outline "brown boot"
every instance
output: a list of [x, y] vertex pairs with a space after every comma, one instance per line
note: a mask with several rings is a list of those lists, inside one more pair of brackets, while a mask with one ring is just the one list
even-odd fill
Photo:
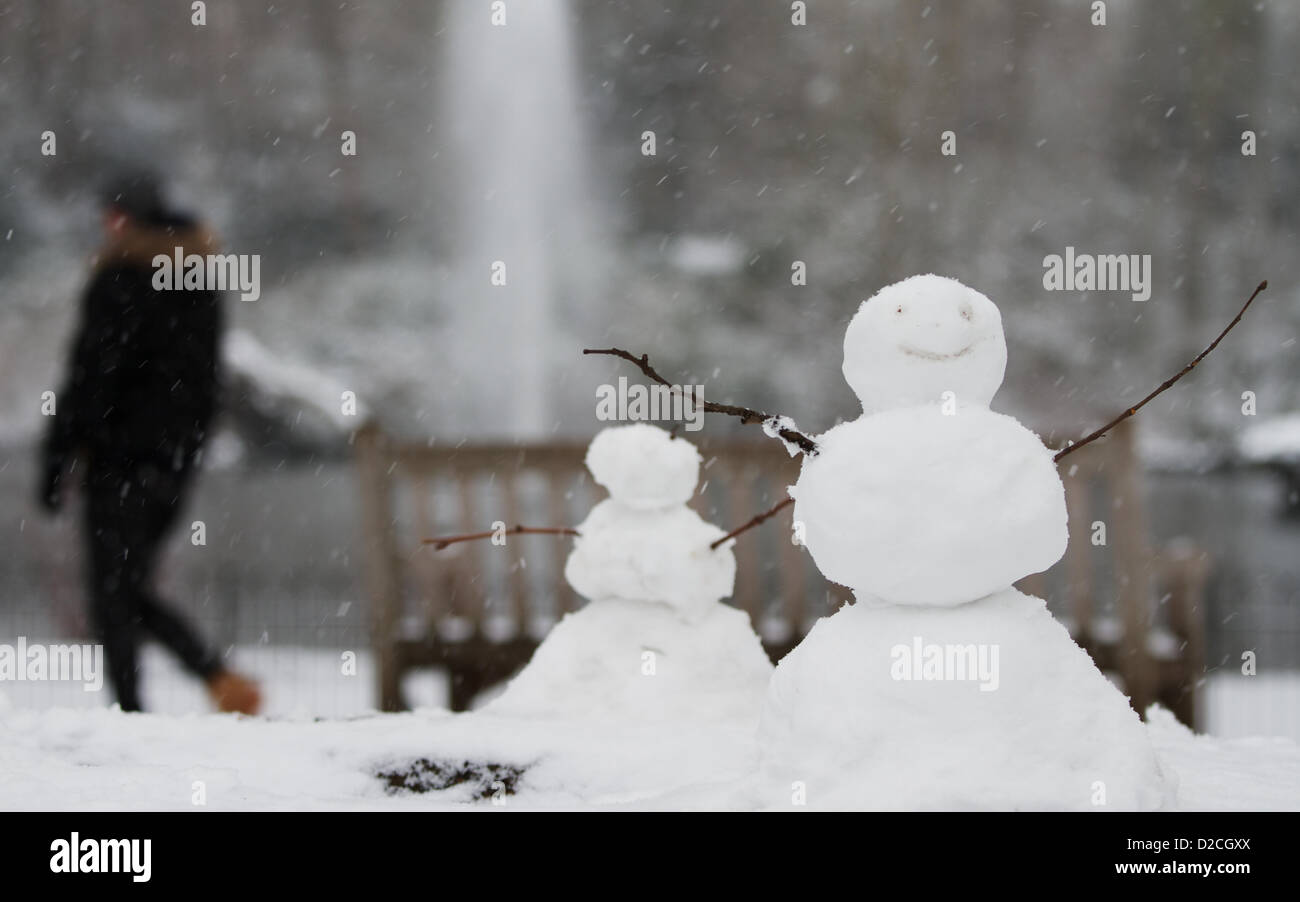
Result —
[[260, 690], [257, 683], [238, 674], [228, 671], [219, 671], [206, 681], [209, 694], [219, 711], [226, 713], [235, 712], [253, 716], [258, 712], [261, 702]]

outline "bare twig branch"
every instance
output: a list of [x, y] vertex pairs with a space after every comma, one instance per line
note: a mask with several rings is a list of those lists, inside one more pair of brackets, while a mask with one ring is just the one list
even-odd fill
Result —
[[1269, 286], [1266, 279], [1260, 283], [1234, 318], [1211, 343], [1176, 375], [1167, 380], [1135, 405], [1129, 408], [1103, 426], [1078, 441], [1058, 450], [1054, 456], [1054, 461], [1058, 462], [1068, 454], [1103, 436], [1117, 425], [1135, 414], [1150, 401], [1170, 387], [1199, 364], [1220, 342], [1235, 325], [1239, 322], [1254, 299]]
[[725, 542], [758, 525], [775, 515], [787, 506], [793, 503], [794, 499], [787, 497], [768, 510], [757, 515], [741, 526], [733, 530], [710, 544], [710, 549], [716, 549]]
[[[659, 384], [681, 393], [680, 386], [673, 385], [656, 371], [649, 362], [648, 355], [644, 354], [638, 357], [625, 350], [616, 348], [583, 349], [584, 355], [606, 355], [619, 357], [634, 364], [649, 378]], [[721, 413], [739, 418], [745, 424], [775, 422], [777, 417], [754, 409], [705, 401], [701, 404], [706, 412]], [[818, 449], [816, 444], [811, 438], [796, 430], [783, 427], [775, 430], [780, 437], [798, 446], [805, 454], [815, 455]]]
[[566, 527], [528, 527], [517, 525], [501, 532], [494, 530], [476, 533], [422, 539], [420, 543], [434, 545], [436, 550], [441, 550], [455, 543], [485, 539], [500, 535], [539, 534], [577, 536], [581, 535], [577, 530]]

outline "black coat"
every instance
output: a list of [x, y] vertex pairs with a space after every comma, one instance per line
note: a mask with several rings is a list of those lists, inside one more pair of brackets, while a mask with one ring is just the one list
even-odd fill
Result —
[[177, 245], [187, 253], [207, 254], [216, 252], [209, 234], [189, 220], [175, 219], [164, 225], [131, 228], [100, 252], [83, 300], [80, 322], [63, 387], [56, 395], [56, 406], [43, 447], [45, 482], [43, 490], [47, 503], [57, 504], [59, 477], [71, 456], [85, 453], [92, 468], [129, 468], [141, 462], [187, 471], [205, 438], [216, 407], [219, 385], [219, 347], [222, 324], [220, 293], [207, 290], [154, 290], [154, 255], [172, 255]]

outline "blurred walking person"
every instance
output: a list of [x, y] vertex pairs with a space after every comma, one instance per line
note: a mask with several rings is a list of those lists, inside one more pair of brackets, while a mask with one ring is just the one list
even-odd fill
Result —
[[168, 209], [157, 178], [139, 171], [118, 177], [103, 195], [104, 244], [94, 260], [64, 386], [56, 395], [54, 415], [42, 446], [40, 501], [51, 512], [60, 508], [68, 475], [84, 471], [84, 539], [87, 551], [91, 623], [104, 649], [109, 678], [123, 711], [140, 711], [138, 648], [145, 633], [166, 645], [192, 674], [204, 681], [218, 710], [255, 713], [261, 704], [257, 684], [224, 668], [220, 655], [154, 592], [153, 580], [164, 542], [179, 513], [216, 408], [222, 316], [220, 293], [209, 290], [155, 290], [153, 258], [158, 255], [215, 253], [213, 237], [193, 217]]

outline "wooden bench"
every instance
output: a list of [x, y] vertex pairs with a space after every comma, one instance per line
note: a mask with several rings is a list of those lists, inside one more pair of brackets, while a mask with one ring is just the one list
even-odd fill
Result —
[[[553, 536], [510, 536], [505, 545], [470, 541], [439, 552], [419, 543], [422, 537], [489, 530], [493, 523], [575, 527], [605, 494], [583, 467], [586, 444], [428, 446], [394, 442], [372, 425], [356, 434], [372, 643], [376, 661], [380, 707], [387, 712], [406, 708], [400, 680], [411, 669], [434, 667], [448, 672], [451, 710], [466, 710], [477, 693], [510, 676], [526, 663], [552, 623], [583, 603], [562, 578], [571, 540]], [[1080, 450], [1062, 462], [1072, 520], [1070, 550], [1054, 570], [1022, 582], [1021, 588], [1058, 601], [1053, 606], [1102, 668], [1119, 674], [1139, 710], [1155, 698], [1167, 703], [1186, 724], [1195, 724], [1195, 688], [1203, 672], [1204, 649], [1198, 603], [1205, 576], [1205, 556], [1190, 550], [1153, 556], [1148, 550], [1131, 428], [1121, 428], [1109, 439]], [[847, 590], [825, 580], [791, 535], [789, 510], [736, 540], [737, 580], [730, 603], [748, 612], [771, 658], [777, 661], [801, 640], [813, 623], [851, 598]], [[701, 487], [691, 505], [706, 519], [729, 530], [783, 498], [799, 467], [777, 442], [721, 440], [692, 435], [702, 454]], [[1107, 521], [1107, 546], [1091, 544], [1093, 520]], [[1108, 514], [1092, 515], [1097, 491]], [[1168, 587], [1161, 596], [1151, 590], [1158, 578]], [[1156, 608], [1166, 613], [1162, 622], [1152, 619]]]

